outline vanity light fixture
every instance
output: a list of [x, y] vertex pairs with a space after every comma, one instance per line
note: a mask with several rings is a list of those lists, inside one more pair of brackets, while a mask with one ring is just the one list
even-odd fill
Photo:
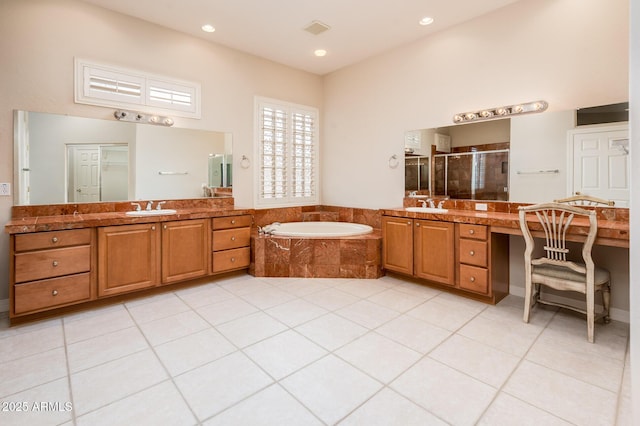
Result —
[[461, 123], [499, 118], [522, 114], [544, 112], [548, 107], [548, 102], [541, 100], [538, 101], [487, 109], [456, 114], [453, 117], [453, 123]]
[[133, 122], [145, 124], [151, 124], [164, 126], [169, 127], [174, 124], [174, 120], [170, 117], [155, 115], [147, 115], [144, 113], [136, 111], [124, 110], [117, 110], [114, 112], [114, 116], [117, 120], [124, 121]]

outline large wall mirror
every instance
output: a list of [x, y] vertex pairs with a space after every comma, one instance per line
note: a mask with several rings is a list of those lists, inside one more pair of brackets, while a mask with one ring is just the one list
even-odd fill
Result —
[[176, 128], [26, 111], [14, 111], [14, 148], [15, 205], [159, 199], [199, 198], [205, 194], [204, 188], [230, 188], [232, 184], [232, 136], [228, 133], [191, 129]]
[[[488, 200], [520, 202], [545, 202], [580, 193], [615, 201], [616, 207], [629, 207], [629, 156], [628, 123], [618, 110], [628, 108], [627, 103], [607, 106], [515, 116], [510, 118], [407, 131], [405, 135], [405, 195], [412, 193], [463, 199]], [[430, 179], [418, 182], [417, 176], [427, 173]], [[616, 112], [613, 116], [600, 110]], [[418, 164], [428, 164], [418, 170]], [[588, 117], [597, 113], [598, 117]]]

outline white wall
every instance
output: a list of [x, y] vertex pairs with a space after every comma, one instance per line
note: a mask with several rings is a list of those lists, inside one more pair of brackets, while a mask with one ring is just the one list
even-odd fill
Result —
[[322, 164], [323, 203], [332, 205], [376, 208], [402, 206], [403, 169], [389, 169], [387, 159], [394, 154], [402, 156], [404, 130], [451, 125], [454, 113], [541, 99], [548, 100], [550, 112], [628, 100], [628, 5], [626, 1], [578, 0], [537, 0], [519, 2], [419, 41], [333, 73], [325, 77]]
[[[243, 154], [253, 160], [253, 116], [254, 96], [259, 95], [322, 108], [322, 77], [293, 69], [142, 21], [105, 10], [77, 0], [1, 0], [0, 5], [0, 51], [2, 55], [0, 98], [0, 182], [13, 182], [13, 110], [18, 109], [108, 119], [112, 119], [113, 109], [80, 105], [73, 102], [73, 61], [76, 56], [148, 72], [202, 83], [202, 120], [176, 118], [175, 126], [229, 132], [233, 134], [234, 148], [234, 196], [238, 206], [251, 206], [253, 198], [252, 185], [252, 168], [242, 169], [238, 164]], [[0, 300], [8, 298], [8, 235], [0, 232]], [[9, 222], [13, 197], [0, 197], [0, 223]]]

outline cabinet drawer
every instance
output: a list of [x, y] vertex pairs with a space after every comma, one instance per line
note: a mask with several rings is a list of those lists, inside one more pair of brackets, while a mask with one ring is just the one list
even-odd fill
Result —
[[487, 227], [483, 225], [459, 224], [459, 234], [460, 238], [468, 238], [480, 240], [487, 240]]
[[459, 261], [462, 263], [483, 267], [487, 267], [487, 242], [467, 239], [459, 239]]
[[212, 218], [212, 230], [235, 228], [250, 227], [252, 223], [252, 217], [249, 215], [242, 215], [238, 216], [235, 216]]
[[22, 284], [18, 284], [14, 286], [15, 313], [20, 314], [47, 309], [90, 299], [90, 273], [85, 273], [66, 277], [62, 277]]
[[34, 250], [59, 248], [80, 245], [86, 245], [90, 244], [91, 238], [91, 229], [79, 229], [77, 230], [72, 230], [32, 233], [33, 234], [19, 234], [15, 236], [15, 251], [20, 252]]
[[213, 273], [249, 267], [250, 262], [250, 247], [245, 247], [236, 249], [221, 251], [213, 253], [212, 271]]
[[212, 250], [215, 251], [224, 250], [249, 246], [250, 244], [250, 228], [246, 227], [247, 228], [242, 228], [222, 230], [214, 231], [213, 234]]
[[482, 294], [488, 294], [489, 290], [488, 285], [488, 269], [465, 265], [460, 265], [459, 270], [460, 284], [459, 282], [460, 288]]
[[55, 277], [65, 275], [90, 271], [90, 246], [84, 246], [72, 247], [15, 254], [15, 282], [17, 283]]

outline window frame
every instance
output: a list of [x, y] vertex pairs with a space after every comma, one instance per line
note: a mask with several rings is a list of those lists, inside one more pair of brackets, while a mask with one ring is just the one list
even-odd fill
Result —
[[[254, 183], [254, 206], [258, 209], [284, 207], [314, 205], [318, 204], [320, 199], [319, 136], [319, 112], [317, 108], [264, 97], [255, 97], [254, 106], [254, 159]], [[286, 187], [286, 195], [282, 197], [264, 198], [262, 167], [264, 163], [263, 150], [263, 108], [272, 108], [286, 112], [286, 131], [285, 138], [286, 142], [284, 167]], [[293, 161], [294, 145], [293, 114], [300, 114], [311, 116], [313, 121], [313, 128], [311, 134], [313, 139], [312, 146], [312, 169], [311, 196], [294, 196], [293, 192], [294, 184], [294, 165]]]

